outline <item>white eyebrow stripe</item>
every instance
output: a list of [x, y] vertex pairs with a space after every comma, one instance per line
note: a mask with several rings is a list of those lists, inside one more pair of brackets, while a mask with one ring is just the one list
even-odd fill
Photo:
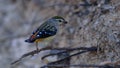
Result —
[[57, 19], [55, 20], [60, 20], [65, 21], [62, 19]]

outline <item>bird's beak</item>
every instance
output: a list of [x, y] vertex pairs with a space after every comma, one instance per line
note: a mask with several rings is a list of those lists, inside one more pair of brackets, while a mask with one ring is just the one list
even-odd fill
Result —
[[67, 24], [69, 22], [65, 21], [64, 20], [64, 24]]
[[65, 21], [64, 20], [63, 24], [60, 25], [64, 26], [69, 22]]

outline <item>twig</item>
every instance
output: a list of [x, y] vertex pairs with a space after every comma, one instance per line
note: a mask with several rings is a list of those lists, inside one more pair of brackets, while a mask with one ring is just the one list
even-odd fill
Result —
[[54, 53], [46, 55], [41, 58], [42, 60], [47, 57], [50, 56], [57, 55], [68, 52], [65, 50], [66, 51], [57, 52], [59, 53]]
[[52, 67], [91, 67], [104, 68], [120, 68], [120, 65], [113, 66], [111, 65], [98, 65], [88, 64], [90, 65], [81, 64], [69, 65], [62, 65], [58, 64], [54, 65], [53, 64], [49, 65], [46, 65], [42, 67], [39, 68]]
[[77, 53], [76, 53], [64, 58], [53, 62], [47, 63], [50, 64], [58, 63], [66, 59], [70, 58], [79, 54], [81, 54], [89, 51], [82, 51]]
[[96, 51], [97, 49], [97, 47], [77, 47], [75, 48], [53, 48], [50, 50], [87, 50]]
[[11, 63], [11, 65], [12, 65], [20, 61], [24, 58], [28, 56], [34, 56], [34, 55], [39, 53], [40, 51], [50, 49], [49, 47], [47, 48], [43, 48], [38, 50], [34, 50], [25, 54], [24, 54], [17, 60]]
[[34, 55], [39, 53], [40, 51], [47, 50], [93, 50], [93, 51], [97, 49], [96, 47], [89, 47], [91, 48], [84, 47], [72, 48], [57, 48], [45, 47], [47, 48], [43, 48], [39, 50], [34, 50], [30, 52], [26, 53], [19, 58], [19, 59], [11, 63], [11, 65], [12, 65], [20, 61], [24, 58], [28, 56], [34, 56]]
[[46, 65], [40, 68], [51, 67], [105, 67], [102, 65], [86, 65], [82, 64], [70, 65], [61, 65], [57, 64], [59, 65]]
[[[91, 48], [84, 47], [81, 47], [77, 48], [70, 48], [72, 49], [68, 48], [70, 49], [66, 48], [59, 48], [61, 49], [65, 49], [65, 51], [57, 52], [59, 53], [49, 54], [44, 56], [40, 59], [43, 59], [49, 56], [61, 54], [67, 52], [69, 52], [79, 50], [80, 50], [93, 51], [97, 51], [97, 48], [95, 47], [89, 47]], [[67, 49], [68, 49], [68, 50], [67, 51]]]

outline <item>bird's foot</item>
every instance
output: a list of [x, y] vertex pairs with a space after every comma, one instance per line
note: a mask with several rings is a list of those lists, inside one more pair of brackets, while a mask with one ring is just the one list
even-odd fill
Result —
[[39, 51], [41, 49], [37, 48], [36, 47], [36, 51]]

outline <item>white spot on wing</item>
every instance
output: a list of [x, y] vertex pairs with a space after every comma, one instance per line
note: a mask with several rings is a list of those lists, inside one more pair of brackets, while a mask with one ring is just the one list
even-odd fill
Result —
[[39, 34], [42, 34], [42, 32], [39, 32]]

